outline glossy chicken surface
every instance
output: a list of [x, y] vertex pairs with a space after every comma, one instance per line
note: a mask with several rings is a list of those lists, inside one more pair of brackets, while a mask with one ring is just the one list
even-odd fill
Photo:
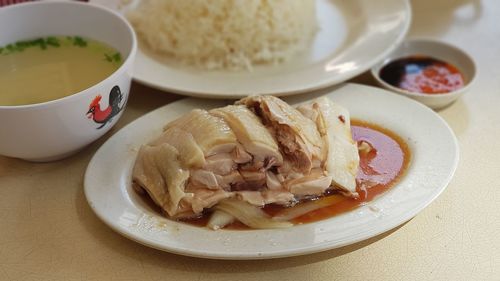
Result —
[[[321, 98], [295, 108], [278, 98], [270, 96], [251, 96], [238, 101], [235, 105], [209, 110], [195, 109], [166, 125], [162, 134], [156, 139], [142, 146], [138, 154], [132, 175], [134, 186], [138, 191], [145, 191], [167, 216], [174, 218], [187, 218], [200, 216], [205, 209], [214, 208], [218, 217], [215, 221], [231, 222], [235, 217], [241, 221], [254, 221], [246, 215], [238, 217], [240, 212], [231, 210], [248, 210], [255, 208], [255, 213], [259, 216], [258, 208], [271, 203], [290, 207], [300, 199], [321, 195], [329, 189], [340, 189], [346, 196], [357, 197], [355, 178], [359, 163], [357, 144], [352, 140], [347, 110], [325, 98]], [[283, 223], [276, 224], [267, 218], [262, 218], [264, 227], [284, 227]], [[222, 227], [218, 224], [212, 228]]]

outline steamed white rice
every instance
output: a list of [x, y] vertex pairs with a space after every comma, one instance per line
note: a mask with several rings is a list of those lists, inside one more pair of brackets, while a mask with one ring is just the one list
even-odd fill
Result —
[[315, 0], [142, 0], [135, 10], [130, 11], [127, 15], [139, 35], [153, 51], [163, 53], [185, 63], [197, 66], [206, 69], [251, 69], [252, 65], [270, 63], [278, 63], [289, 59], [307, 48], [317, 29], [315, 6]]

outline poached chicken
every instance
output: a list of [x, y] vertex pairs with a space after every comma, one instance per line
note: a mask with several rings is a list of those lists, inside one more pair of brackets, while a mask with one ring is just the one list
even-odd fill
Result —
[[[346, 196], [357, 197], [355, 178], [359, 164], [358, 148], [351, 135], [349, 111], [325, 98], [320, 98], [296, 108], [273, 96], [251, 96], [238, 101], [235, 105], [209, 110], [195, 109], [166, 125], [162, 134], [156, 139], [142, 146], [137, 157], [132, 176], [135, 189], [140, 192], [146, 192], [159, 207], [171, 218], [187, 218], [200, 216], [204, 210], [214, 207], [213, 216], [220, 216], [213, 221], [224, 221], [228, 223], [236, 219], [253, 227], [260, 227], [253, 215], [260, 216], [263, 228], [289, 226], [271, 220], [258, 210], [248, 211], [252, 208], [256, 209], [271, 203], [292, 207], [300, 199], [321, 195], [329, 189], [337, 189]], [[220, 228], [224, 225], [217, 225], [212, 228]]]

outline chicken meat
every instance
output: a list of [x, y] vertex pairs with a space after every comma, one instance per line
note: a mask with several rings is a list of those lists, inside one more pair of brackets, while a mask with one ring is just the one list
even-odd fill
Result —
[[[246, 210], [249, 206], [260, 207], [270, 203], [289, 206], [304, 197], [321, 195], [330, 188], [338, 188], [348, 196], [356, 196], [355, 176], [359, 163], [356, 146], [351, 137], [348, 111], [325, 98], [294, 108], [278, 98], [270, 96], [251, 96], [225, 107], [208, 110], [196, 109], [167, 124], [159, 137], [140, 148], [133, 171], [132, 178], [134, 186], [139, 192], [146, 192], [167, 216], [174, 218], [198, 217], [208, 208], [212, 208], [222, 202], [244, 202]], [[224, 208], [216, 208], [225, 221], [232, 221], [230, 214], [224, 214]]]
[[327, 156], [324, 169], [332, 179], [335, 186], [350, 196], [357, 197], [356, 186], [356, 177], [359, 165], [359, 157], [357, 143], [353, 140], [350, 125], [350, 118], [349, 111], [343, 107], [330, 101], [328, 98], [323, 97], [317, 99], [310, 103], [299, 106], [298, 109], [303, 115], [315, 122], [317, 128], [323, 140], [323, 148], [327, 151]]

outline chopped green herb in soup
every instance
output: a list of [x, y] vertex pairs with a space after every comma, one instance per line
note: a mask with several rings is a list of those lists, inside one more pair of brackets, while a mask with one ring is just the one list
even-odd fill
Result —
[[101, 81], [118, 69], [122, 62], [122, 55], [116, 50], [101, 42], [77, 36], [53, 36], [16, 42], [0, 47], [0, 106], [10, 106], [40, 103], [65, 97], [83, 90]]

